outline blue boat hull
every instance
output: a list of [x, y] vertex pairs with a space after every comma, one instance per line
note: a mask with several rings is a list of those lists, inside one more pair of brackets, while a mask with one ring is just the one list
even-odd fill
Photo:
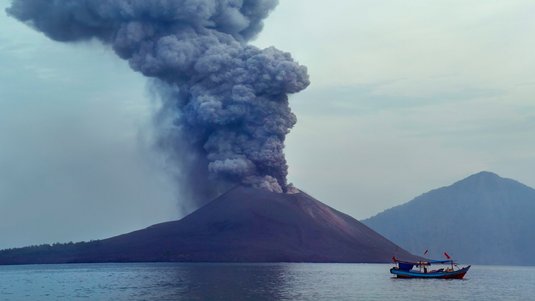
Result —
[[463, 268], [456, 271], [447, 272], [445, 271], [441, 271], [425, 273], [413, 270], [403, 270], [396, 267], [390, 269], [390, 272], [395, 275], [399, 278], [412, 278], [435, 279], [463, 279], [463, 278], [470, 268], [472, 266], [468, 266]]

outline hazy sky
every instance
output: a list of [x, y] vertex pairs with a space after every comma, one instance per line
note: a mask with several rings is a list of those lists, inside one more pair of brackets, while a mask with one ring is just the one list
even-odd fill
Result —
[[[446, 185], [478, 171], [487, 170], [535, 186], [535, 76], [535, 20], [532, 16], [534, 1], [443, 0], [385, 1], [334, 0], [325, 5], [325, 1], [284, 0], [266, 22], [264, 31], [254, 43], [260, 47], [274, 46], [292, 53], [299, 62], [308, 66], [312, 84], [304, 93], [293, 96], [291, 103], [299, 121], [287, 140], [287, 157], [290, 167], [290, 181], [318, 199], [359, 219], [368, 217], [434, 188]], [[65, 44], [55, 43], [1, 13], [0, 18], [0, 248], [46, 242], [97, 239], [125, 232], [182, 216], [172, 181], [161, 168], [166, 164], [150, 148], [150, 118], [155, 106], [146, 90], [145, 79], [130, 70], [126, 63], [97, 43]], [[1, 11], [10, 1], [0, 0]]]

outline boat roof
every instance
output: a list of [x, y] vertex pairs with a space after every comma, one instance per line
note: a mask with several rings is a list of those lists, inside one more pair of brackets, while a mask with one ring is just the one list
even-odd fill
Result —
[[437, 260], [419, 261], [414, 262], [412, 261], [401, 261], [399, 260], [396, 262], [404, 264], [417, 265], [422, 265], [420, 266], [426, 265], [426, 266], [434, 264], [452, 264], [455, 262], [452, 260]]

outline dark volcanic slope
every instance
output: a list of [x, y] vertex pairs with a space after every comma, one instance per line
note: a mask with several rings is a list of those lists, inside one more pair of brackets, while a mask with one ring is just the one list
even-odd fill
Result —
[[504, 264], [535, 265], [535, 190], [511, 179], [506, 179], [489, 172], [481, 172], [449, 186], [426, 193], [403, 205], [393, 208], [364, 221], [364, 223], [401, 246], [417, 254], [422, 254], [426, 249], [430, 249], [430, 256], [439, 257], [446, 250], [457, 259], [468, 263], [489, 264]]
[[142, 230], [96, 242], [46, 247], [37, 247], [0, 251], [0, 264], [45, 263], [89, 262], [177, 261], [186, 261], [227, 262], [231, 261], [250, 262], [388, 262], [393, 255], [402, 258], [414, 257], [354, 219], [325, 205], [304, 193], [290, 195], [273, 193], [249, 188], [237, 187], [188, 216], [178, 221], [159, 224]]

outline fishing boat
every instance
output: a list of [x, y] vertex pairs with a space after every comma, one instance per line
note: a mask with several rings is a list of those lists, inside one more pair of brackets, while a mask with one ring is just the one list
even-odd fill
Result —
[[[414, 278], [437, 279], [462, 279], [471, 267], [470, 265], [464, 267], [460, 267], [450, 258], [447, 260], [435, 260], [411, 262], [412, 261], [403, 261], [399, 260], [394, 257], [393, 261], [398, 265], [390, 269], [390, 273], [395, 275], [399, 278]], [[446, 267], [431, 269], [431, 267], [436, 265], [441, 265]]]

